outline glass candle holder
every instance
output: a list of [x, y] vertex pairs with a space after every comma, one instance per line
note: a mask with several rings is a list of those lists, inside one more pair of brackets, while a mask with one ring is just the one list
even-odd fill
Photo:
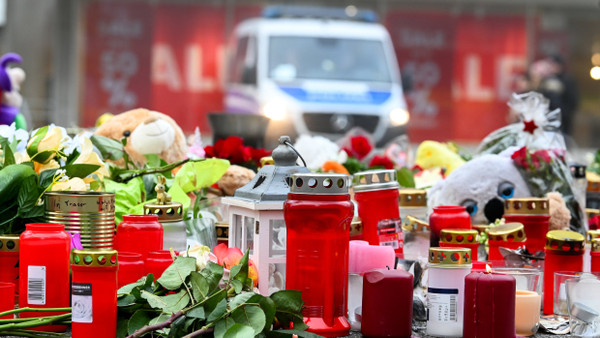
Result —
[[442, 229], [471, 229], [471, 219], [464, 206], [454, 206], [448, 205], [446, 206], [441, 206], [433, 207], [433, 211], [429, 217], [429, 223], [431, 232], [430, 245], [431, 247], [435, 247], [439, 246], [440, 235]]
[[71, 267], [72, 271], [71, 296], [72, 302], [72, 337], [86, 337], [109, 338], [115, 337], [117, 316], [117, 270], [118, 266], [116, 250], [98, 249], [85, 249], [81, 250], [73, 250]]
[[435, 247], [430, 249], [429, 254], [429, 262], [427, 304], [428, 318], [427, 323], [426, 334], [437, 336], [461, 337], [463, 332], [464, 290], [465, 282], [465, 278], [471, 271], [472, 267], [470, 253], [470, 249], [462, 248], [445, 248]]
[[406, 216], [402, 226], [404, 244], [403, 251], [404, 259], [409, 260], [417, 260], [420, 258], [427, 258], [428, 256], [430, 244], [430, 237], [429, 224], [412, 216]]
[[581, 271], [583, 267], [583, 257], [585, 237], [577, 232], [560, 230], [548, 231], [545, 249], [544, 272], [544, 287], [543, 310], [544, 314], [554, 314], [556, 310], [565, 316], [564, 312], [555, 309], [555, 303], [554, 298], [560, 294], [560, 285], [555, 285], [554, 272], [565, 270], [572, 271]]
[[400, 216], [404, 222], [407, 216], [411, 216], [415, 218], [420, 220], [427, 221], [427, 202], [426, 191], [421, 189], [403, 188], [399, 190], [399, 200], [398, 200]]
[[567, 298], [567, 306], [569, 310], [569, 316], [570, 336], [577, 337], [600, 337], [600, 282], [597, 275], [583, 273], [578, 277], [565, 280], [565, 287]]
[[516, 281], [515, 321], [517, 335], [522, 336], [532, 336], [538, 331], [539, 327], [541, 300], [542, 272], [536, 269], [520, 268], [496, 268], [492, 271], [499, 273], [512, 275]]

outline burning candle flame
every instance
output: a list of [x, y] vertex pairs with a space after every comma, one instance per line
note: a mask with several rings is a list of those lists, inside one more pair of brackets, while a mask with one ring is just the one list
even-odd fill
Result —
[[486, 264], [486, 273], [491, 273], [492, 271], [492, 269], [489, 264]]

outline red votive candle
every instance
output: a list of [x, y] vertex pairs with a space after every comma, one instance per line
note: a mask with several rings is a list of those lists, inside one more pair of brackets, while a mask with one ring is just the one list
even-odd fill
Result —
[[472, 261], [477, 261], [478, 257], [478, 253], [479, 243], [477, 239], [478, 231], [473, 229], [442, 229], [440, 233], [440, 239], [439, 246], [442, 247], [465, 248], [471, 249], [471, 257]]
[[[70, 301], [69, 293], [70, 277], [70, 266], [69, 262], [70, 248], [70, 235], [64, 231], [64, 224], [26, 224], [26, 229], [20, 236], [19, 307], [44, 308], [58, 308], [69, 307]], [[49, 325], [35, 328], [34, 330], [58, 332], [67, 330], [67, 325]], [[50, 312], [40, 312], [30, 313], [20, 313], [20, 317], [35, 317], [57, 315], [62, 313]]]
[[501, 274], [482, 272], [473, 272], [465, 277], [465, 298], [464, 315], [463, 338], [511, 338], [516, 337], [515, 314], [516, 286], [516, 281], [513, 276]]
[[135, 282], [141, 278], [144, 274], [144, 262], [142, 259], [142, 255], [138, 253], [126, 252], [121, 251], [118, 255], [119, 255], [118, 264], [118, 286], [119, 288], [125, 285]]
[[501, 261], [505, 259], [500, 252], [500, 247], [502, 247], [515, 250], [525, 245], [526, 245], [526, 238], [523, 224], [519, 223], [507, 223], [501, 225], [490, 227], [488, 231], [488, 240], [489, 248], [488, 261]]
[[309, 326], [307, 331], [328, 337], [347, 336], [351, 328], [347, 316], [349, 251], [349, 228], [354, 212], [354, 207], [348, 192], [349, 176], [339, 174], [292, 174], [290, 192], [284, 204], [284, 217], [287, 229], [286, 288], [302, 292], [304, 322]]
[[591, 272], [600, 272], [600, 238], [598, 238], [592, 240], [591, 249], [590, 256], [591, 254]]
[[363, 230], [362, 239], [369, 242], [372, 245], [380, 245], [380, 236], [378, 226], [378, 222], [385, 219], [396, 219], [400, 217], [399, 212], [398, 200], [399, 196], [399, 185], [396, 179], [396, 174], [395, 170], [372, 170], [368, 171], [360, 172], [354, 174], [354, 198], [357, 203], [358, 215], [362, 221]]
[[554, 296], [555, 292], [554, 283], [554, 274], [558, 271], [571, 271], [578, 272], [583, 270], [583, 258], [585, 237], [583, 235], [573, 231], [557, 230], [547, 232], [547, 240], [545, 246], [544, 273], [543, 313], [548, 315], [554, 313]]
[[71, 267], [72, 273], [71, 295], [72, 299], [72, 337], [115, 338], [117, 311], [117, 251], [104, 249], [84, 249], [82, 250], [73, 250]]
[[536, 198], [531, 197], [527, 198], [512, 198], [505, 201], [505, 211], [504, 216], [506, 223], [520, 223], [524, 225], [525, 234], [527, 238], [526, 247], [530, 253], [535, 253], [544, 249], [544, 245], [546, 241], [546, 234], [549, 229], [549, 203], [547, 198]]
[[157, 251], [149, 252], [146, 258], [145, 263], [145, 271], [144, 275], [148, 275], [149, 273], [153, 274], [155, 279], [160, 278], [163, 272], [173, 263], [173, 259], [171, 255], [170, 251], [166, 250]]
[[442, 229], [471, 229], [472, 227], [470, 217], [464, 206], [459, 206], [447, 205], [445, 206], [441, 206], [433, 207], [433, 211], [429, 217], [430, 235], [430, 246], [438, 248]]
[[[15, 305], [14, 301], [15, 297], [15, 284], [12, 283], [0, 282], [0, 312], [10, 311], [15, 309]], [[8, 315], [0, 317], [0, 319], [14, 319], [14, 314], [12, 315]]]
[[[371, 337], [411, 337], [412, 331], [413, 282], [413, 276], [408, 272], [401, 270], [374, 269], [366, 272], [363, 277], [363, 288], [362, 311], [361, 332], [364, 336]], [[389, 305], [393, 307], [393, 311], [390, 311]]]
[[19, 260], [19, 235], [0, 235], [0, 282], [12, 283], [15, 284], [15, 303], [18, 302], [18, 292]]
[[118, 225], [116, 235], [117, 251], [136, 252], [141, 254], [143, 261], [146, 257], [148, 252], [153, 251], [158, 251], [163, 249], [163, 228], [162, 224], [158, 222], [158, 215], [124, 215], [122, 222]]

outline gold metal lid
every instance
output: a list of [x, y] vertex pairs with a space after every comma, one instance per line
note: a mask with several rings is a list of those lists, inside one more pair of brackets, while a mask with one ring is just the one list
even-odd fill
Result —
[[516, 242], [522, 242], [526, 240], [526, 235], [524, 229], [524, 224], [516, 222], [511, 222], [513, 223], [508, 223], [490, 227], [488, 230], [488, 236], [489, 240], [495, 241]]
[[263, 167], [267, 165], [273, 165], [275, 164], [274, 160], [272, 156], [265, 156], [267, 157], [262, 157], [260, 160], [260, 166]]
[[586, 208], [585, 211], [588, 219], [590, 219], [595, 216], [600, 215], [600, 209], [596, 209]]
[[505, 214], [514, 215], [549, 215], [549, 202], [548, 198], [539, 198], [529, 197], [527, 198], [512, 198], [505, 201]]
[[10, 235], [6, 234], [8, 235], [0, 235], [0, 251], [5, 252], [19, 252], [19, 247], [20, 239], [19, 235]]
[[350, 232], [350, 236], [358, 236], [362, 234], [363, 233], [362, 220], [358, 217], [354, 217], [351, 223]]
[[586, 238], [588, 243], [591, 243], [592, 240], [596, 238], [600, 238], [600, 229], [596, 229], [598, 230], [588, 230], [586, 236], [587, 234]]
[[427, 206], [426, 190], [408, 188], [404, 188], [399, 190], [399, 206], [404, 207], [414, 206], [415, 207], [423, 207]]
[[445, 243], [462, 244], [473, 244], [478, 243], [477, 240], [478, 231], [474, 229], [442, 229], [440, 235], [440, 241]]
[[158, 216], [158, 222], [172, 222], [179, 221], [183, 220], [183, 207], [181, 203], [175, 202], [169, 202], [168, 204], [164, 204], [148, 203], [144, 204], [144, 215], [154, 215]]
[[570, 254], [579, 254], [583, 252], [583, 248], [585, 240], [585, 237], [581, 234], [577, 232], [565, 230], [554, 230], [548, 232], [546, 236], [546, 241], [545, 248], [548, 250], [557, 251]]
[[118, 261], [117, 257], [118, 255], [117, 250], [107, 249], [76, 249], [72, 251], [71, 258], [71, 264], [80, 266], [101, 267], [112, 267], [118, 265]]
[[591, 252], [600, 252], [600, 238], [593, 238], [591, 242]]
[[429, 249], [429, 264], [460, 265], [471, 264], [471, 249], [465, 248], [451, 248], [433, 247]]
[[412, 232], [416, 232], [429, 231], [430, 229], [429, 225], [428, 223], [424, 221], [409, 215], [409, 216], [405, 217], [403, 221], [402, 228], [405, 231]]

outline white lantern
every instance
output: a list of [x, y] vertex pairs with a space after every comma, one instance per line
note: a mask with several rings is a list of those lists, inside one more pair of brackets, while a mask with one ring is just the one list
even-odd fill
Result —
[[268, 295], [285, 287], [286, 237], [286, 229], [283, 214], [283, 205], [290, 190], [289, 181], [291, 174], [309, 172], [308, 168], [296, 165], [297, 155], [288, 136], [282, 136], [279, 140], [279, 146], [273, 151], [272, 156], [275, 164], [263, 166], [254, 178], [246, 185], [236, 190], [234, 197], [226, 197], [222, 199], [222, 203], [228, 205], [229, 221], [229, 247], [239, 247], [243, 252], [249, 250], [251, 258], [256, 265], [258, 272], [258, 287], [261, 294]]

